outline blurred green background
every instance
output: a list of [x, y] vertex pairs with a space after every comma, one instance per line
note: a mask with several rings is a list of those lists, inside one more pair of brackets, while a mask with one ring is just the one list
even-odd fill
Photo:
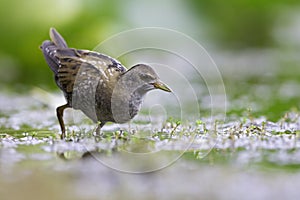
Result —
[[[181, 0], [150, 1], [136, 0], [112, 0], [108, 1], [102, 0], [55, 0], [51, 1], [41, 0], [34, 0], [22, 1], [13, 0], [0, 2], [0, 22], [1, 26], [0, 39], [0, 84], [4, 87], [19, 91], [29, 86], [38, 86], [44, 88], [56, 88], [52, 78], [52, 73], [46, 65], [39, 48], [43, 40], [48, 39], [48, 32], [50, 27], [56, 27], [66, 39], [71, 47], [86, 49], [92, 49], [100, 42], [112, 35], [125, 30], [138, 27], [153, 26], [171, 28], [190, 35], [206, 47], [223, 51], [241, 51], [251, 49], [299, 49], [300, 28], [299, 21], [300, 15], [296, 15], [299, 10], [300, 1], [296, 0], [230, 0], [226, 1], [220, 0]], [[298, 23], [298, 30], [294, 25]]]

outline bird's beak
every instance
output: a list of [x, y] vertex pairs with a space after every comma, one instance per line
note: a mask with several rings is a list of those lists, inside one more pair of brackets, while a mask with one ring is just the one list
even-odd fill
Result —
[[172, 92], [170, 88], [169, 88], [163, 83], [159, 81], [153, 83], [154, 88], [163, 90], [164, 91], [168, 92]]

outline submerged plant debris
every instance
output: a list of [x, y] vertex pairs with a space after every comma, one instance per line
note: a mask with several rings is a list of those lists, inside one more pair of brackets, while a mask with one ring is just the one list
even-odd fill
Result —
[[[165, 152], [170, 151], [179, 152], [179, 156], [187, 154], [195, 160], [199, 160], [200, 164], [210, 153], [230, 154], [227, 163], [235, 163], [239, 165], [275, 163], [274, 165], [282, 166], [286, 165], [289, 166], [294, 165], [294, 169], [300, 167], [300, 150], [299, 152], [300, 142], [299, 137], [300, 113], [296, 111], [287, 113], [277, 122], [268, 121], [265, 117], [255, 118], [240, 117], [233, 121], [212, 120], [212, 118], [204, 118], [195, 122], [185, 123], [171, 119], [167, 120], [160, 129], [152, 129], [147, 126], [147, 122], [142, 122], [142, 118], [137, 120], [137, 125], [134, 121], [131, 125], [123, 125], [119, 126], [114, 124], [107, 125], [104, 129], [103, 135], [95, 137], [93, 133], [95, 125], [90, 123], [78, 126], [77, 124], [69, 124], [68, 137], [65, 141], [60, 141], [59, 136], [59, 128], [52, 108], [45, 106], [33, 98], [21, 96], [12, 99], [10, 95], [1, 95], [1, 102], [5, 102], [2, 112], [10, 115], [8, 116], [2, 114], [0, 121], [1, 130], [0, 133], [0, 142], [1, 150], [12, 149], [17, 153], [19, 148], [32, 149], [39, 148], [39, 151], [46, 155], [50, 153], [55, 153], [62, 154], [66, 153], [73, 154], [73, 159], [77, 157], [79, 159], [86, 153], [95, 151], [100, 152], [123, 151], [151, 153], [163, 151]], [[5, 163], [9, 162], [6, 155], [0, 162]], [[134, 125], [135, 129], [128, 129], [128, 127]], [[21, 101], [21, 108], [12, 105], [19, 105]]]

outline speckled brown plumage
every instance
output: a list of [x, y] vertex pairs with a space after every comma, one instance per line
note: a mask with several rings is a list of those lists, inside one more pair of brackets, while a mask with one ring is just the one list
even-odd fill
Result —
[[54, 28], [50, 28], [50, 35], [51, 41], [45, 40], [41, 46], [45, 59], [54, 74], [55, 81], [58, 86], [63, 92], [66, 99], [67, 103], [57, 108], [57, 115], [61, 128], [62, 133], [61, 138], [65, 138], [65, 128], [63, 118], [64, 109], [69, 108], [79, 109], [88, 117], [95, 122], [100, 122], [97, 128], [98, 135], [102, 126], [107, 122], [112, 122], [123, 123], [128, 121], [134, 117], [139, 111], [144, 95], [149, 91], [155, 89], [160, 89], [168, 92], [172, 91], [168, 87], [159, 80], [158, 76], [150, 66], [143, 64], [139, 64], [134, 66], [128, 70], [118, 61], [106, 55], [91, 51], [85, 50], [80, 50], [68, 47], [65, 41], [59, 33]]

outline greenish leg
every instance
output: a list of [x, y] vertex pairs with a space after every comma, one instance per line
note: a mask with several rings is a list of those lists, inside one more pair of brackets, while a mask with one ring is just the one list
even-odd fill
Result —
[[64, 123], [63, 118], [64, 109], [69, 108], [71, 107], [67, 104], [57, 107], [56, 112], [57, 112], [57, 116], [61, 129], [62, 134], [61, 135], [61, 139], [64, 139], [65, 137], [65, 127]]
[[104, 123], [102, 122], [98, 122], [97, 127], [95, 132], [96, 134], [96, 136], [100, 136], [101, 135], [100, 132], [102, 127], [104, 126], [105, 122]]

